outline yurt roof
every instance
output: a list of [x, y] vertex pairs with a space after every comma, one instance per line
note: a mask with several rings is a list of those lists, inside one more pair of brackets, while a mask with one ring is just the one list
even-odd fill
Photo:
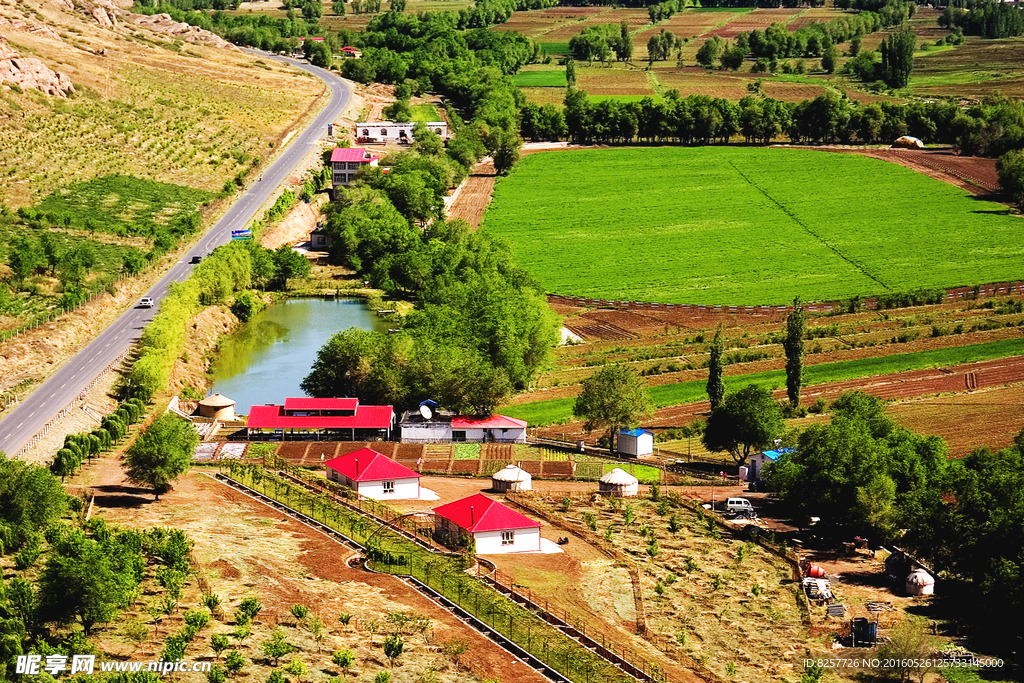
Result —
[[199, 402], [199, 405], [218, 408], [231, 406], [235, 405], [235, 401], [218, 393], [215, 393], [205, 398]]
[[510, 464], [492, 475], [493, 480], [505, 482], [514, 482], [530, 480], [531, 476], [529, 473], [513, 464]]
[[600, 483], [619, 485], [629, 485], [638, 483], [638, 479], [619, 468], [614, 468], [600, 478]]
[[923, 569], [918, 568], [909, 574], [906, 580], [908, 584], [925, 586], [923, 585], [931, 585], [935, 583], [934, 579], [928, 572]]

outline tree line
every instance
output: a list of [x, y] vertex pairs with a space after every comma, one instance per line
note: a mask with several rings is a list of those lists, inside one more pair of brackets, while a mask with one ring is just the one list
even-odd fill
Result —
[[1024, 35], [1024, 10], [1019, 5], [991, 0], [960, 0], [955, 2], [950, 2], [938, 20], [939, 26], [946, 28], [960, 28], [965, 34], [994, 39]]

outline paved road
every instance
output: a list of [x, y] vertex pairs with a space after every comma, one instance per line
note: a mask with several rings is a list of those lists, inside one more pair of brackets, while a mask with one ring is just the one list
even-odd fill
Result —
[[[115, 322], [34, 391], [6, 417], [0, 423], [0, 450], [13, 457], [65, 407], [85, 390], [93, 380], [140, 336], [145, 325], [151, 321], [157, 309], [135, 307], [122, 314]], [[193, 267], [189, 262], [192, 256], [201, 256], [230, 241], [231, 231], [245, 228], [251, 222], [255, 213], [325, 134], [327, 124], [334, 121], [348, 104], [351, 94], [349, 85], [333, 73], [289, 59], [275, 57], [316, 75], [327, 83], [331, 93], [331, 99], [324, 111], [303, 131], [294, 137], [283, 153], [247, 191], [243, 192], [225, 214], [169, 272], [144, 295], [152, 298], [158, 303], [165, 296], [170, 283], [186, 279]]]

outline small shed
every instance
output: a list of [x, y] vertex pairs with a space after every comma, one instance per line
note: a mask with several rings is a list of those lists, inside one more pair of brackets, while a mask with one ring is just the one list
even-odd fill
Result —
[[603, 495], [617, 497], [634, 497], [638, 495], [638, 479], [623, 470], [619, 468], [615, 468], [603, 475], [599, 481], [599, 493]]
[[463, 536], [472, 538], [476, 554], [500, 554], [520, 552], [536, 552], [541, 550], [541, 524], [482, 494], [478, 494], [435, 508], [435, 534], [453, 544], [458, 543]]
[[908, 575], [905, 581], [905, 587], [907, 595], [918, 596], [933, 595], [935, 580], [928, 572], [921, 568], [917, 568]]
[[236, 420], [234, 411], [235, 401], [218, 393], [215, 393], [205, 398], [198, 403], [199, 416], [212, 418], [219, 421], [232, 421]]
[[761, 470], [766, 463], [776, 461], [781, 455], [792, 452], [792, 449], [786, 448], [776, 450], [769, 450], [758, 453], [751, 454], [748, 459], [744, 481], [755, 481], [761, 478]]
[[653, 448], [654, 438], [652, 433], [642, 429], [633, 429], [629, 430], [620, 430], [618, 438], [617, 450], [620, 454], [634, 456], [649, 455], [653, 454]]
[[509, 492], [532, 490], [532, 477], [529, 473], [515, 465], [510, 464], [492, 475], [492, 489], [496, 492]]

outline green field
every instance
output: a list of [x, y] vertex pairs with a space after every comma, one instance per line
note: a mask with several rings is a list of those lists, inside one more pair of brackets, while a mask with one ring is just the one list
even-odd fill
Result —
[[214, 197], [213, 193], [192, 188], [121, 175], [111, 175], [73, 184], [50, 195], [37, 206], [36, 210], [61, 218], [57, 222], [68, 227], [115, 234], [150, 237], [176, 218], [193, 212], [203, 203]]
[[436, 107], [432, 104], [419, 104], [410, 106], [411, 112], [411, 120], [414, 122], [421, 122], [428, 123], [441, 121], [440, 115]]
[[564, 71], [523, 71], [516, 74], [513, 78], [515, 85], [519, 87], [567, 87], [567, 80]]
[[[1024, 339], [1010, 339], [967, 346], [805, 366], [803, 373], [804, 385], [811, 386], [881, 375], [935, 367], [945, 367], [1024, 354]], [[534, 427], [571, 421], [574, 398], [561, 398], [507, 406], [501, 409], [502, 414], [525, 420]], [[650, 387], [652, 402], [659, 408], [707, 400], [705, 379]], [[786, 378], [784, 369], [741, 375], [725, 376], [728, 391], [735, 391], [750, 383], [771, 389], [784, 387]]]
[[979, 201], [961, 190], [894, 164], [857, 155], [800, 150], [705, 147], [546, 152], [529, 156], [498, 182], [482, 228], [510, 242], [518, 261], [548, 292], [615, 300], [734, 305], [785, 304], [799, 296], [805, 301], [838, 300], [853, 296], [995, 282], [1024, 277], [1024, 240], [1020, 222], [1001, 205]]
[[538, 41], [537, 44], [541, 51], [554, 55], [557, 54], [568, 54], [570, 50], [568, 42], [544, 42]]

